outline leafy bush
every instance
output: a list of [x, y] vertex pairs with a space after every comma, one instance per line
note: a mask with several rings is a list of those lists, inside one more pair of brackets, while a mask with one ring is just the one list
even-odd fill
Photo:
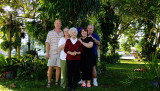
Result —
[[15, 58], [10, 58], [12, 59], [8, 58], [5, 58], [3, 54], [0, 54], [0, 71], [1, 73], [9, 71], [12, 71], [17, 68], [19, 61], [19, 60]]
[[106, 67], [107, 63], [105, 62], [98, 62], [97, 69], [97, 73], [100, 74], [104, 74], [106, 71]]
[[4, 67], [6, 64], [5, 56], [2, 54], [0, 54], [0, 73], [3, 73], [5, 71]]
[[38, 56], [29, 54], [21, 56], [21, 58], [19, 61], [17, 58], [13, 58], [13, 56], [11, 59], [7, 58], [5, 58], [3, 54], [0, 54], [0, 78], [2, 75], [2, 73], [10, 72], [10, 71], [12, 72], [12, 76], [18, 78], [22, 78], [37, 79], [41, 79], [46, 78], [47, 74], [46, 76], [47, 68], [48, 68], [47, 65], [47, 60], [45, 59], [39, 59]]
[[7, 51], [8, 47], [9, 49], [9, 45], [12, 45], [10, 44], [12, 43], [7, 40], [3, 41], [0, 45], [1, 49], [5, 51]]
[[33, 50], [30, 50], [25, 53], [28, 54], [35, 56], [38, 56], [38, 54], [36, 50], [37, 49]]
[[8, 58], [5, 58], [3, 54], [0, 54], [0, 74], [11, 71], [13, 74], [12, 74], [15, 78], [16, 74], [16, 71], [18, 67], [19, 63], [20, 64], [19, 60], [15, 58], [10, 58], [12, 59]]
[[97, 67], [98, 65], [97, 70], [97, 72], [101, 74], [105, 74], [103, 73], [106, 72], [106, 65], [108, 64], [119, 63], [119, 60], [121, 56], [117, 53], [113, 55], [106, 55], [102, 54], [101, 57], [100, 62], [99, 60]]
[[34, 58], [34, 55], [28, 54], [29, 55], [22, 56], [21, 61], [21, 65], [18, 67], [17, 72], [17, 78], [21, 78], [36, 79], [41, 79], [46, 78], [47, 74], [46, 76], [47, 68], [47, 60], [45, 59], [39, 59], [36, 55]]
[[121, 56], [117, 53], [114, 54], [110, 55], [108, 55], [102, 54], [101, 57], [101, 61], [105, 62], [106, 63], [112, 63], [110, 64], [114, 63], [118, 63]]

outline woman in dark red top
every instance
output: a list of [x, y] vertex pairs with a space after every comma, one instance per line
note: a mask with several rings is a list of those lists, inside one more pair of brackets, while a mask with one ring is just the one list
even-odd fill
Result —
[[82, 48], [81, 43], [78, 39], [77, 41], [77, 33], [78, 33], [76, 28], [72, 27], [74, 28], [70, 28], [69, 33], [71, 37], [71, 38], [67, 40], [65, 46], [64, 51], [67, 55], [66, 58], [67, 62], [66, 60], [67, 64], [67, 73], [68, 81], [69, 91], [71, 91], [73, 89], [75, 90], [76, 89], [79, 76], [79, 72], [80, 64], [79, 66], [80, 60], [80, 55], [82, 52]]

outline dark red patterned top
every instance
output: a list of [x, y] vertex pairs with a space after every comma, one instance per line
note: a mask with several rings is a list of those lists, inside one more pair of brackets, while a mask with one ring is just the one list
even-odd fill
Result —
[[83, 52], [81, 44], [79, 40], [76, 40], [78, 41], [74, 44], [73, 45], [71, 41], [69, 38], [66, 42], [65, 46], [64, 51], [67, 55], [66, 58], [66, 60], [80, 60], [80, 55], [73, 56], [69, 54], [67, 54], [68, 51], [72, 52], [76, 51], [77, 52], [81, 52], [82, 53]]

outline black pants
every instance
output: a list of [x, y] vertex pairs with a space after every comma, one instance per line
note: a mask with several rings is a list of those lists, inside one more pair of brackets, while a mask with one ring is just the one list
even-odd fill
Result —
[[68, 83], [68, 87], [75, 89], [77, 87], [78, 77], [79, 79], [79, 74], [80, 72], [79, 71], [80, 67], [79, 69], [80, 65], [79, 62], [80, 64], [80, 60], [67, 60], [67, 71]]
[[82, 57], [81, 64], [82, 78], [82, 80], [92, 80], [92, 75], [93, 65], [91, 61], [94, 61], [89, 59], [83, 58]]

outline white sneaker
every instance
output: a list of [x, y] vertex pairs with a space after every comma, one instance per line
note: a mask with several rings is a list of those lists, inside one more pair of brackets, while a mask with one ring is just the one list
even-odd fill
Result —
[[81, 79], [78, 83], [78, 84], [82, 84], [82, 80]]
[[97, 81], [93, 81], [93, 85], [96, 86], [98, 86], [98, 82]]

